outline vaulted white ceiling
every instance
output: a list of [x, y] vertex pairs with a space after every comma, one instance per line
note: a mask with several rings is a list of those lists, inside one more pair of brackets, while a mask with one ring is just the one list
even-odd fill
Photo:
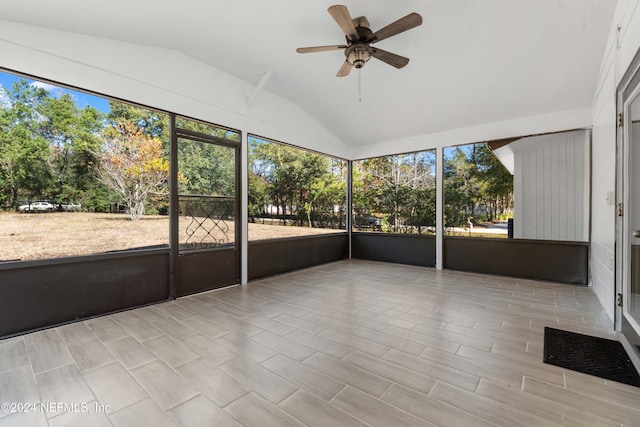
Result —
[[99, 1], [77, 0], [0, 0], [0, 19], [178, 51], [256, 85], [265, 73], [272, 73], [263, 89], [298, 104], [345, 144], [352, 147], [551, 113], [590, 108], [615, 5], [611, 0], [342, 0], [354, 17], [365, 15], [374, 31], [411, 12], [422, 14], [424, 25], [377, 43], [378, 47], [410, 58], [410, 64], [399, 70], [372, 58], [359, 73], [354, 70], [347, 78], [334, 77], [345, 58], [340, 50], [302, 55], [295, 52], [296, 47], [344, 43], [344, 35], [326, 9], [338, 1], [264, 0], [180, 0], [119, 0]]

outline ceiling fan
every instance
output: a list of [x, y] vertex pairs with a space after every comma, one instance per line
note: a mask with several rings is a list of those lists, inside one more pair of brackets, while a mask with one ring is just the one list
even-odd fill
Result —
[[371, 45], [385, 39], [416, 27], [422, 24], [422, 16], [416, 13], [411, 13], [400, 19], [375, 32], [370, 29], [368, 20], [364, 16], [352, 19], [346, 6], [340, 5], [335, 5], [328, 8], [329, 13], [345, 33], [347, 45], [337, 45], [296, 48], [297, 53], [309, 53], [345, 49], [346, 60], [341, 67], [336, 75], [338, 77], [348, 76], [353, 67], [361, 69], [369, 59], [373, 57], [397, 68], [402, 68], [408, 64], [410, 59], [384, 50], [373, 47]]

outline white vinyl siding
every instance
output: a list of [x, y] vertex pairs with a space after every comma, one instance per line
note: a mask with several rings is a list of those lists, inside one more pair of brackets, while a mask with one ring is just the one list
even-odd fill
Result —
[[548, 135], [524, 138], [513, 143], [514, 160], [514, 238], [573, 241], [587, 241], [589, 232], [589, 135], [588, 131], [576, 131]]

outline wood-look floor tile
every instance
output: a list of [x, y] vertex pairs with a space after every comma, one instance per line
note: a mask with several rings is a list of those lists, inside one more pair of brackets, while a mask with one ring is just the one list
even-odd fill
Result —
[[328, 401], [346, 386], [345, 383], [323, 374], [316, 370], [306, 365], [281, 355], [277, 355], [261, 363], [261, 365], [298, 386], [310, 392], [324, 400]]
[[377, 397], [381, 396], [391, 385], [391, 381], [359, 368], [352, 364], [325, 355], [321, 353], [317, 353], [303, 361], [303, 363], [327, 375]]
[[184, 345], [192, 351], [198, 350], [206, 348], [213, 347], [216, 345], [212, 339], [208, 338], [203, 335], [198, 333], [198, 334], [180, 340]]
[[174, 368], [188, 362], [198, 358], [197, 354], [192, 352], [183, 344], [166, 335], [163, 335], [143, 342], [142, 344], [159, 358], [169, 365], [169, 366]]
[[232, 332], [216, 339], [216, 343], [224, 346], [231, 350], [248, 358], [255, 362], [259, 363], [277, 354], [276, 352], [252, 340], [246, 336], [238, 334]]
[[85, 340], [91, 338], [95, 338], [94, 334], [91, 331], [83, 322], [78, 322], [67, 325], [61, 326], [56, 328], [56, 330], [62, 339], [64, 343], [68, 345], [75, 342]]
[[[610, 321], [590, 288], [352, 259], [302, 270], [219, 291], [203, 293], [172, 301], [0, 341], [0, 399], [39, 401], [54, 398], [36, 382], [35, 375], [50, 386], [114, 408], [107, 416], [114, 425], [194, 425], [318, 424], [335, 425], [345, 418], [373, 425], [397, 425], [416, 423], [443, 425], [592, 425], [605, 426], [634, 425], [640, 417], [640, 393], [637, 388], [580, 374], [542, 363], [545, 325], [606, 337], [615, 335]], [[32, 419], [26, 414], [0, 414], [0, 425], [47, 425], [45, 413]], [[51, 425], [92, 423], [81, 414], [57, 413], [49, 419]], [[139, 341], [143, 341], [176, 369], [169, 367]]]
[[[566, 389], [572, 391], [593, 396], [598, 399], [608, 402], [625, 406], [633, 409], [640, 410], [640, 387], [635, 387], [635, 390], [627, 390], [620, 388], [608, 386], [606, 381], [600, 378], [578, 373], [579, 372], [568, 371], [564, 373]], [[611, 384], [610, 380], [608, 383]]]
[[523, 373], [486, 364], [481, 362], [454, 354], [450, 354], [444, 351], [427, 348], [420, 356], [420, 357], [449, 367], [464, 372], [509, 386], [518, 387], [522, 386], [522, 381]]
[[433, 426], [431, 424], [365, 393], [355, 388], [348, 386], [342, 391], [330, 402], [347, 413], [372, 426]]
[[198, 331], [205, 336], [213, 339], [223, 335], [227, 333], [232, 329], [220, 325], [207, 318], [198, 315], [189, 319], [188, 325]]
[[392, 335], [387, 334], [383, 332], [373, 331], [369, 329], [361, 327], [357, 327], [352, 333], [352, 334], [364, 339], [373, 342], [411, 354], [418, 355], [425, 349], [425, 346], [408, 340], [399, 338]]
[[186, 308], [180, 306], [174, 301], [167, 302], [157, 305], [155, 308], [166, 316], [180, 321], [186, 321], [192, 317], [196, 315], [196, 313]]
[[214, 343], [215, 346], [196, 349], [194, 351], [198, 356], [209, 363], [214, 365], [218, 365], [237, 357], [239, 357], [239, 354], [219, 343]]
[[84, 378], [101, 405], [108, 405], [112, 412], [118, 411], [130, 405], [145, 399], [149, 396], [125, 368], [117, 362], [84, 373]]
[[380, 399], [411, 414], [438, 426], [444, 426], [489, 427], [494, 425], [464, 411], [423, 394], [397, 384], [393, 384]]
[[362, 369], [392, 381], [396, 383], [401, 384], [423, 393], [428, 394], [437, 381], [435, 379], [419, 373], [415, 371], [394, 363], [362, 353], [354, 351], [342, 360], [357, 366]]
[[0, 411], [0, 426], [5, 427], [49, 427], [45, 414], [39, 411], [35, 411], [31, 412], [18, 412], [2, 417], [2, 413]]
[[435, 361], [429, 361], [423, 358], [414, 356], [392, 349], [382, 357], [387, 361], [395, 363], [423, 374], [429, 377], [435, 378], [448, 383], [456, 385], [470, 391], [475, 391], [480, 378], [478, 375], [472, 374], [456, 369]]
[[251, 391], [248, 387], [226, 374], [214, 365], [199, 359], [183, 365], [176, 370], [193, 385], [198, 390], [220, 407], [223, 407]]
[[562, 370], [552, 366], [546, 366], [540, 361], [531, 361], [524, 358], [515, 360], [495, 354], [483, 352], [469, 347], [462, 346], [457, 354], [461, 356], [481, 363], [488, 367], [519, 373], [540, 379], [553, 384], [564, 385], [564, 379], [561, 373]]
[[608, 427], [620, 426], [620, 423], [599, 418], [592, 415], [531, 394], [522, 392], [519, 388], [510, 387], [490, 382], [482, 378], [476, 392], [481, 395], [500, 402], [504, 404], [555, 422], [562, 425], [580, 427], [588, 425]]
[[120, 411], [110, 414], [109, 418], [115, 427], [139, 427], [142, 425], [157, 427], [176, 427], [176, 424], [170, 419], [168, 414], [163, 411], [152, 399], [146, 399]]
[[177, 320], [162, 318], [162, 319], [149, 322], [154, 326], [159, 329], [168, 335], [177, 340], [183, 340], [192, 336], [196, 335], [199, 331], [194, 328], [187, 323], [182, 322]]
[[252, 312], [234, 306], [223, 301], [219, 299], [215, 299], [217, 300], [213, 303], [213, 307], [218, 310], [227, 314], [235, 318], [243, 319], [253, 314]]
[[613, 420], [626, 425], [635, 425], [640, 419], [640, 407], [634, 409], [615, 403], [609, 403], [596, 398], [567, 390], [561, 387], [549, 384], [526, 376], [523, 387], [524, 391], [560, 404], [572, 407], [577, 405], [583, 408], [584, 412], [609, 420]]
[[20, 367], [28, 365], [30, 363], [25, 343], [23, 339], [18, 339], [16, 340], [11, 340], [4, 342], [0, 341], [0, 372], [11, 370]]
[[33, 346], [51, 343], [51, 342], [61, 340], [61, 338], [57, 332], [55, 328], [53, 328], [25, 335], [24, 338], [25, 344], [28, 346]]
[[53, 340], [51, 341], [40, 341], [41, 344], [27, 346], [27, 351], [29, 355], [33, 369], [35, 374], [60, 367], [68, 364], [75, 363], [67, 348], [61, 340]]
[[67, 345], [69, 351], [81, 371], [84, 371], [108, 364], [116, 360], [113, 356], [102, 343], [102, 342], [94, 336], [91, 338]]
[[129, 334], [118, 324], [113, 319], [106, 317], [105, 317], [94, 320], [85, 322], [88, 328], [104, 343], [129, 336]]
[[366, 424], [334, 406], [327, 403], [315, 396], [303, 390], [299, 390], [277, 405], [283, 410], [310, 427], [320, 427], [333, 426], [337, 427], [346, 426], [355, 426], [366, 427]]
[[325, 315], [312, 312], [308, 312], [303, 315], [299, 317], [306, 320], [326, 327], [327, 328], [331, 328], [337, 331], [340, 331], [348, 333], [354, 329], [358, 327], [358, 325], [351, 324], [351, 323], [338, 320], [333, 318], [329, 315]]
[[127, 369], [131, 369], [150, 362], [158, 358], [143, 345], [134, 338], [130, 336], [116, 340], [107, 342], [104, 344], [120, 363]]
[[137, 317], [140, 317], [148, 322], [152, 323], [156, 321], [161, 321], [167, 319], [167, 315], [159, 310], [158, 310], [156, 306], [151, 306], [147, 307], [144, 307], [133, 310]]
[[491, 350], [493, 343], [492, 341], [475, 337], [471, 337], [467, 335], [459, 334], [443, 329], [436, 329], [428, 326], [418, 325], [412, 330], [414, 331], [423, 334], [442, 339], [481, 350], [487, 352]]
[[154, 327], [150, 323], [143, 319], [136, 316], [136, 317], [116, 319], [116, 320], [128, 333], [139, 341], [143, 341], [159, 336], [163, 334], [163, 332]]
[[350, 353], [353, 349], [329, 339], [324, 338], [301, 330], [296, 330], [284, 336], [301, 344], [330, 356], [340, 359]]
[[275, 404], [279, 403], [298, 389], [298, 387], [264, 367], [248, 359], [239, 357], [218, 366], [223, 372], [235, 379], [263, 397]]
[[537, 417], [525, 411], [520, 410], [511, 406], [503, 404], [497, 401], [443, 382], [438, 382], [429, 395], [431, 397], [442, 401], [479, 417], [487, 421], [503, 426], [524, 425], [549, 426], [558, 426], [559, 424]]
[[157, 360], [132, 370], [131, 373], [158, 405], [164, 410], [168, 410], [200, 394], [191, 384], [164, 363], [161, 361]]
[[[42, 402], [49, 403], [65, 403], [81, 405], [94, 400], [94, 396], [81, 373], [75, 364], [71, 364], [36, 375], [36, 381], [40, 390]], [[48, 415], [50, 417], [58, 415], [58, 410], [56, 406]]]
[[389, 326], [382, 331], [382, 332], [404, 339], [421, 344], [425, 346], [434, 348], [452, 353], [456, 352], [460, 346], [460, 344], [455, 342], [413, 331], [408, 330], [394, 326]]
[[303, 427], [304, 425], [295, 419], [272, 403], [265, 399], [255, 393], [250, 393], [227, 406], [224, 410], [240, 422], [241, 425], [248, 427]]
[[170, 410], [169, 415], [175, 424], [180, 427], [240, 427], [240, 424], [229, 415], [209, 400], [203, 395], [199, 395], [194, 398]]
[[378, 343], [361, 338], [352, 333], [345, 333], [331, 329], [326, 329], [326, 330], [317, 335], [319, 336], [336, 342], [347, 347], [357, 350], [379, 357], [386, 353], [389, 349], [389, 347]]
[[[0, 373], [0, 403], [13, 403], [36, 402], [40, 401], [39, 390], [32, 372], [31, 368], [27, 366], [23, 366], [18, 368]], [[4, 417], [8, 417], [10, 413], [0, 409], [0, 422]], [[22, 417], [12, 417], [11, 422], [12, 422]]]
[[315, 350], [305, 346], [285, 337], [266, 331], [259, 334], [252, 336], [251, 340], [255, 341], [276, 352], [296, 360], [300, 361], [315, 353]]
[[282, 303], [275, 301], [269, 301], [265, 303], [265, 307], [266, 306], [283, 313], [296, 317], [300, 316], [306, 313], [307, 311], [301, 308], [288, 304]]
[[265, 317], [257, 315], [250, 315], [252, 316], [245, 317], [244, 321], [259, 327], [274, 334], [280, 335], [284, 335], [294, 330], [294, 328], [290, 326], [275, 320]]
[[108, 417], [108, 411], [104, 408], [98, 406], [96, 401], [89, 402], [80, 409], [60, 414], [49, 420], [49, 427], [82, 427], [86, 426], [97, 427], [113, 427]]
[[285, 324], [292, 326], [294, 328], [303, 330], [312, 334], [316, 334], [326, 329], [326, 326], [315, 324], [317, 323], [310, 322], [298, 317], [285, 313], [273, 317], [273, 319]]

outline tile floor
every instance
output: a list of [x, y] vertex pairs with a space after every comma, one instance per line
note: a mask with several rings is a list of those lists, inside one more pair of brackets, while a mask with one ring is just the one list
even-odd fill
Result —
[[613, 338], [611, 325], [590, 288], [355, 260], [350, 260], [312, 268], [233, 287], [0, 341], [0, 401], [12, 404], [21, 413], [0, 412], [0, 426], [304, 426], [488, 426], [495, 425], [640, 426], [640, 389], [542, 364], [544, 325]]

